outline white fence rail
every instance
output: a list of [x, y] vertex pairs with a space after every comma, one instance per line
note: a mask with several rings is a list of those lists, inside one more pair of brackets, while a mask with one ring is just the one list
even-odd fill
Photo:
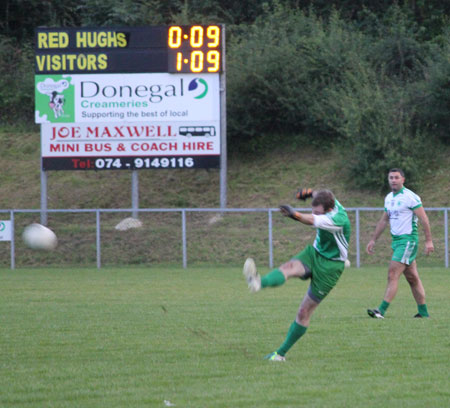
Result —
[[[182, 264], [183, 268], [187, 268], [188, 263], [187, 238], [187, 226], [186, 215], [189, 213], [217, 213], [221, 214], [232, 213], [267, 213], [267, 219], [268, 263], [271, 269], [274, 265], [273, 246], [274, 246], [273, 237], [273, 212], [279, 212], [278, 208], [179, 208], [137, 209], [139, 210], [134, 209], [49, 209], [45, 212], [49, 214], [64, 213], [72, 213], [76, 214], [85, 213], [95, 214], [96, 226], [95, 231], [96, 261], [97, 268], [102, 268], [102, 248], [101, 225], [101, 215], [109, 213], [125, 213], [129, 214], [154, 213], [177, 213], [181, 215], [181, 234]], [[360, 221], [361, 213], [372, 211], [383, 211], [383, 208], [371, 207], [357, 207], [355, 208], [347, 208], [349, 214], [354, 213], [354, 223], [352, 226], [355, 236], [356, 268], [361, 267], [361, 240]], [[17, 214], [30, 214], [37, 213], [42, 215], [42, 211], [33, 209], [14, 209], [12, 210], [0, 210], [0, 219], [6, 219], [2, 214], [9, 215], [12, 226], [12, 237], [10, 251], [10, 265], [11, 269], [15, 269], [16, 264], [15, 225], [15, 218]], [[449, 245], [448, 222], [448, 212], [450, 208], [424, 208], [428, 213], [435, 212], [441, 212], [444, 216], [444, 259], [445, 267], [449, 268]], [[305, 208], [298, 208], [299, 211], [311, 211], [311, 209]], [[436, 236], [433, 232], [433, 238], [436, 239]]]

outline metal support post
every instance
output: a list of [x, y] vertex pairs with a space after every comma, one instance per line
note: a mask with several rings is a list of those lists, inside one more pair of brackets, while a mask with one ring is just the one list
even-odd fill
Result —
[[227, 135], [226, 112], [226, 68], [225, 54], [226, 56], [225, 47], [225, 26], [223, 26], [222, 35], [222, 42], [224, 45], [224, 50], [222, 60], [223, 71], [220, 75], [220, 128], [221, 143], [220, 160], [220, 208], [226, 208], [227, 204]]
[[182, 248], [183, 264], [183, 268], [186, 269], [187, 267], [187, 251], [186, 232], [186, 212], [187, 211], [183, 210], [181, 211], [182, 215]]
[[132, 202], [132, 218], [137, 219], [138, 217], [139, 199], [139, 182], [138, 171], [134, 170], [132, 172]]

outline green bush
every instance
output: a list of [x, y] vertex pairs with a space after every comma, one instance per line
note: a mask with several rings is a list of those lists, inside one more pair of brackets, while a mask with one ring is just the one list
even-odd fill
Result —
[[386, 173], [389, 168], [398, 167], [402, 168], [408, 176], [408, 184], [412, 187], [418, 187], [435, 151], [435, 140], [426, 129], [417, 126], [419, 101], [414, 87], [399, 83], [396, 78], [391, 79], [384, 73], [379, 73], [375, 67], [367, 63], [360, 65], [358, 69], [348, 73], [342, 83], [327, 90], [326, 101], [317, 107], [317, 114], [328, 118], [330, 127], [334, 129], [338, 135], [336, 144], [342, 156], [342, 166], [353, 186], [360, 188], [381, 189], [386, 187]]
[[[407, 174], [410, 186], [419, 185], [436, 145], [436, 137], [430, 130], [430, 122], [444, 134], [448, 127], [448, 106], [441, 101], [450, 101], [448, 59], [442, 58], [434, 68], [433, 80], [427, 80], [427, 67], [437, 54], [436, 45], [420, 42], [418, 29], [397, 6], [392, 7], [384, 19], [376, 21], [366, 33], [342, 20], [337, 13], [333, 13], [328, 21], [323, 21], [311, 13], [293, 12], [278, 6], [274, 11], [251, 26], [231, 45], [229, 55], [228, 120], [230, 146], [237, 151], [267, 151], [278, 145], [293, 147], [307, 143], [326, 149], [336, 146], [342, 148], [342, 167], [355, 187], [382, 189], [386, 186], [386, 171], [392, 167], [402, 167]], [[424, 98], [423, 94], [441, 108], [428, 113], [428, 120], [422, 107]], [[426, 90], [433, 89], [433, 93], [420, 90], [416, 85], [422, 81]]]
[[408, 185], [416, 188], [420, 186], [425, 173], [431, 166], [433, 156], [436, 151], [435, 139], [425, 130], [417, 126], [417, 103], [413, 89], [391, 83], [386, 87], [379, 86], [389, 81], [385, 78], [377, 83], [373, 80], [367, 82], [367, 86], [356, 89], [351, 94], [346, 90], [342, 90], [334, 96], [341, 101], [341, 117], [345, 119], [340, 127], [342, 144], [342, 165], [357, 187], [381, 189], [387, 186], [386, 172], [390, 168], [399, 167], [404, 170], [408, 178]]
[[327, 89], [341, 82], [346, 72], [355, 70], [359, 63], [363, 37], [357, 33], [351, 32], [335, 13], [327, 25], [313, 14], [308, 15], [278, 6], [275, 10], [268, 12], [253, 25], [246, 27], [230, 44], [227, 55], [228, 67], [228, 124], [230, 145], [235, 151], [256, 150], [267, 150], [271, 145], [260, 146], [261, 135], [284, 135], [290, 145], [295, 144], [295, 139], [301, 134], [306, 134], [311, 144], [329, 144], [336, 135], [335, 130], [328, 125], [328, 118], [316, 115], [315, 107], [321, 104], [324, 100]]
[[429, 42], [421, 40], [424, 34], [424, 28], [419, 26], [411, 17], [407, 10], [401, 8], [396, 5], [392, 5], [387, 11], [381, 20], [376, 18], [372, 22], [372, 28], [366, 32], [372, 37], [367, 55], [372, 65], [379, 71], [381, 71], [391, 79], [396, 79], [403, 82], [414, 82], [423, 78], [424, 71], [427, 61], [433, 50], [433, 45]]
[[23, 44], [20, 46], [10, 39], [5, 37], [0, 37], [0, 125], [10, 124], [17, 125], [30, 124], [34, 123], [34, 64], [32, 47], [28, 44]]
[[426, 79], [419, 85], [420, 91], [418, 99], [420, 100], [419, 110], [421, 125], [435, 138], [437, 138], [446, 144], [450, 145], [450, 47], [450, 29], [445, 38], [445, 46], [441, 48], [437, 58], [430, 64], [426, 72]]

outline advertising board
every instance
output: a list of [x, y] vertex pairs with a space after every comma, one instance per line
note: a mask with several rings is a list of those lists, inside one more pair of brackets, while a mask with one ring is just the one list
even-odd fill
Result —
[[220, 161], [220, 120], [200, 121], [174, 120], [170, 121], [135, 122], [58, 124], [45, 123], [41, 125], [41, 151], [44, 170], [126, 170], [155, 169], [193, 168], [210, 168], [219, 167]]
[[133, 74], [35, 75], [35, 123], [62, 123], [133, 122], [142, 121], [146, 122], [205, 121], [207, 126], [211, 120], [220, 120], [220, 105], [219, 74], [180, 74], [157, 73], [153, 74]]

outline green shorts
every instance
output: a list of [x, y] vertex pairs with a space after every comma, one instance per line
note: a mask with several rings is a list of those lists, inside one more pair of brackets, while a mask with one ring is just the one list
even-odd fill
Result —
[[325, 298], [337, 283], [344, 269], [345, 265], [343, 261], [338, 261], [330, 260], [324, 257], [317, 252], [312, 245], [308, 245], [303, 251], [293, 257], [293, 259], [297, 259], [301, 261], [311, 273], [311, 284], [308, 293], [313, 300], [319, 302]]
[[393, 251], [392, 260], [408, 265], [410, 265], [415, 259], [417, 254], [418, 248], [418, 241], [412, 240], [403, 239], [401, 240], [393, 240], [391, 247]]

